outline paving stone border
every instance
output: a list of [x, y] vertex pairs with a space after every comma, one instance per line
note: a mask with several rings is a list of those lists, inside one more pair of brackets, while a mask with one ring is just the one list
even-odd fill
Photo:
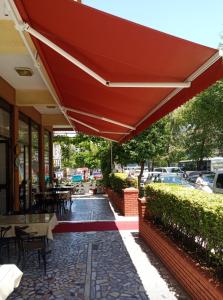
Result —
[[[162, 299], [174, 300], [178, 299], [185, 300], [189, 300], [189, 298], [159, 260], [142, 241], [137, 232], [127, 231], [102, 231], [98, 232], [90, 232], [64, 233], [54, 234], [54, 240], [48, 244], [52, 251], [47, 260], [47, 274], [45, 277], [43, 271], [43, 266], [39, 267], [37, 257], [31, 257], [27, 262], [22, 280], [19, 288], [15, 290], [8, 299], [11, 300], [34, 300], [38, 299], [49, 300], [53, 299], [62, 300], [93, 300], [97, 299], [102, 300], [158, 300]], [[86, 200], [76, 202], [78, 214], [76, 217], [80, 221], [82, 215], [85, 222], [89, 215], [88, 206], [91, 212], [98, 209], [98, 218], [114, 217], [109, 207], [107, 199], [102, 197], [93, 197]], [[144, 281], [139, 268], [139, 262], [141, 262], [145, 279]], [[12, 258], [11, 263], [16, 263], [16, 257]], [[132, 254], [136, 257], [134, 261]]]
[[141, 300], [147, 300], [149, 299], [135, 268], [120, 236], [119, 232], [89, 232], [85, 233], [75, 233], [55, 234], [55, 240], [51, 243], [52, 251], [48, 258], [47, 269], [47, 275], [44, 276], [43, 269], [38, 267], [38, 260], [36, 256], [29, 260], [24, 270], [24, 275], [20, 285], [8, 299], [12, 300], [31, 299], [49, 299], [68, 300], [72, 299], [79, 300], [93, 300], [97, 299], [112, 300], [116, 299], [121, 300], [132, 300], [136, 299]]

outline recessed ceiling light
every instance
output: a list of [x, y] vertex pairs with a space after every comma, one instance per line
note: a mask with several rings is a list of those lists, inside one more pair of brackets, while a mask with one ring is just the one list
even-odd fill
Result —
[[17, 72], [19, 76], [32, 76], [33, 74], [33, 73], [32, 69], [24, 67], [15, 67], [15, 71]]
[[7, 17], [9, 16], [9, 12], [8, 9], [5, 2], [4, 4], [3, 2], [3, 8], [4, 16]]

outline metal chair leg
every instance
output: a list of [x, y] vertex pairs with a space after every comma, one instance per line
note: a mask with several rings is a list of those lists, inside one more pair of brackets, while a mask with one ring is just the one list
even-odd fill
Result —
[[46, 276], [46, 254], [44, 249], [42, 252], [42, 256], [44, 267], [44, 273]]

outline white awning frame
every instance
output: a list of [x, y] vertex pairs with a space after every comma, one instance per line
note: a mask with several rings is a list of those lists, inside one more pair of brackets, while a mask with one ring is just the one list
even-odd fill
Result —
[[63, 109], [66, 113], [68, 111], [83, 115], [97, 119], [113, 124], [126, 128], [130, 129], [131, 130], [135, 130], [136, 128], [127, 124], [126, 124], [113, 120], [112, 119], [101, 116], [94, 114], [81, 111], [76, 109], [65, 107], [63, 107]]
[[[69, 117], [70, 119], [71, 120], [88, 128], [98, 133], [103, 134], [107, 134], [122, 135], [126, 135], [130, 133], [127, 132], [120, 132], [106, 131], [102, 131], [90, 125], [85, 122], [83, 122], [75, 118], [71, 117]], [[114, 139], [113, 141], [115, 141]]]
[[119, 88], [188, 88], [191, 86], [191, 82], [187, 81], [183, 82], [112, 82], [105, 79], [94, 71], [85, 65], [77, 59], [51, 41], [36, 30], [31, 27], [28, 23], [21, 22], [21, 24], [18, 24], [17, 28], [19, 31], [23, 31], [27, 32], [52, 49], [69, 61], [76, 66], [99, 82], [103, 85], [108, 87]]

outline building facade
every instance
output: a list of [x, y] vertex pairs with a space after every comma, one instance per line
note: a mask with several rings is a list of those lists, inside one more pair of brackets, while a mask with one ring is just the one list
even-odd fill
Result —
[[11, 86], [2, 78], [0, 78], [0, 164], [0, 214], [6, 214], [12, 211], [27, 210], [33, 206], [34, 202], [34, 193], [38, 191], [43, 191], [52, 178], [52, 127], [42, 125], [42, 117], [40, 113], [32, 107], [20, 107], [16, 105], [15, 98], [15, 89]]

